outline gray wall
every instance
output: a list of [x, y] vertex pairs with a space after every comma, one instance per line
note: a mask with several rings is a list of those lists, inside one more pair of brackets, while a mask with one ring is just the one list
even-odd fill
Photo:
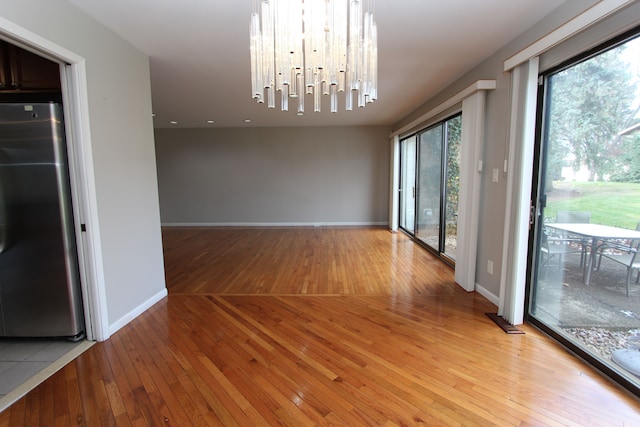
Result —
[[162, 224], [185, 224], [304, 225], [343, 225], [386, 224], [388, 220], [389, 174], [389, 127], [318, 127], [314, 128], [245, 128], [195, 129], [156, 129], [156, 148]]
[[87, 230], [100, 238], [99, 254], [102, 258], [103, 271], [98, 271], [104, 282], [109, 326], [122, 325], [140, 305], [165, 289], [151, 113], [150, 77], [147, 57], [122, 39], [65, 1], [38, 0], [1, 1], [0, 12], [3, 18], [86, 59], [91, 149], [93, 153], [93, 162], [85, 167], [94, 171], [95, 187], [88, 188], [98, 203], [99, 230]]

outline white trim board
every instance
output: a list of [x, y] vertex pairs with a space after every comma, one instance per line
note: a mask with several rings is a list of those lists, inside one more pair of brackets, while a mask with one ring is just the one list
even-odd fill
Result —
[[247, 223], [241, 222], [235, 223], [162, 223], [161, 226], [166, 227], [355, 227], [378, 226], [387, 226], [389, 222], [385, 221], [379, 222], [299, 222], [287, 223], [283, 222]]
[[135, 308], [110, 325], [109, 330], [109, 337], [115, 333], [120, 329], [147, 310], [155, 304], [167, 296], [168, 292], [166, 288], [151, 297]]
[[9, 21], [4, 18], [0, 17], [0, 31], [19, 43], [24, 43], [24, 48], [35, 47], [38, 49], [34, 52], [42, 51], [59, 60], [70, 63], [76, 63], [83, 62], [84, 58], [63, 47], [52, 42], [28, 30]]
[[390, 173], [389, 180], [390, 178], [389, 192], [389, 229], [393, 231], [397, 231], [399, 227], [399, 203], [400, 178], [398, 172], [400, 169], [400, 147], [399, 138], [397, 135], [390, 138]]
[[528, 61], [532, 58], [537, 57], [563, 41], [591, 26], [615, 12], [633, 3], [636, 0], [602, 0], [580, 14], [536, 41], [504, 61], [504, 71], [508, 71]]
[[462, 124], [460, 150], [459, 195], [457, 230], [457, 241], [458, 249], [456, 255], [455, 282], [467, 291], [473, 291], [475, 287], [477, 256], [478, 229], [480, 213], [480, 200], [482, 167], [481, 167], [484, 149], [485, 137], [486, 90], [478, 90], [468, 95], [462, 102]]
[[500, 299], [497, 313], [514, 326], [524, 322], [526, 277], [529, 225], [529, 210], [532, 182], [531, 182], [535, 144], [535, 132], [539, 62], [538, 58], [533, 58], [527, 63], [515, 68], [511, 74], [512, 82], [509, 140], [509, 168], [514, 172], [508, 175], [503, 236], [502, 266], [500, 276]]
[[475, 291], [477, 292], [488, 300], [497, 307], [498, 307], [499, 303], [499, 297], [489, 291], [488, 290], [477, 283], [475, 285]]
[[478, 91], [496, 89], [496, 80], [479, 80], [464, 89], [411, 122], [390, 134], [390, 138], [400, 135], [418, 126], [431, 118], [461, 102], [466, 98]]

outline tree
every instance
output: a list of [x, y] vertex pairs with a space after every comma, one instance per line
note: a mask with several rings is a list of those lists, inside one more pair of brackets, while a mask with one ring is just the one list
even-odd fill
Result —
[[576, 171], [585, 164], [589, 171], [589, 181], [600, 180], [615, 171], [618, 165], [618, 157], [622, 151], [622, 140], [616, 135], [631, 123], [636, 112], [633, 105], [637, 91], [637, 84], [628, 64], [622, 59], [621, 53], [624, 49], [624, 45], [603, 53], [553, 75], [549, 80], [549, 97], [550, 101], [548, 136], [549, 143], [548, 166], [552, 166], [550, 177], [557, 178], [558, 170], [569, 160]]
[[[447, 130], [446, 134], [447, 138], [446, 180], [446, 217], [449, 222], [455, 220], [457, 225], [457, 218], [459, 198], [460, 164], [460, 153], [462, 120], [462, 116], [457, 116], [447, 121]], [[457, 226], [450, 226], [447, 223], [447, 235], [455, 235], [457, 231]]]
[[633, 136], [632, 135], [625, 137], [622, 141], [622, 154], [620, 157], [620, 165], [611, 176], [611, 181], [618, 182], [629, 182], [640, 183], [640, 132]]

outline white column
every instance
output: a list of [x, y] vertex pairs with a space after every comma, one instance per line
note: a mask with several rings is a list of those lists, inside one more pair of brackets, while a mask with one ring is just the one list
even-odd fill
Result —
[[398, 135], [395, 135], [390, 138], [390, 166], [389, 211], [389, 229], [394, 232], [398, 230], [399, 224], [399, 188], [400, 154], [400, 144]]
[[485, 105], [486, 91], [480, 90], [465, 98], [462, 102], [462, 133], [460, 160], [460, 180], [458, 214], [455, 280], [464, 290], [472, 292], [475, 288], [476, 262], [481, 180], [484, 139]]
[[505, 208], [505, 222], [503, 234], [503, 251], [498, 314], [510, 323], [516, 325], [523, 324], [529, 238], [529, 214], [532, 183], [533, 161], [534, 152], [539, 62], [537, 57], [512, 71], [512, 86], [511, 115], [509, 142], [509, 173], [507, 179], [507, 198]]

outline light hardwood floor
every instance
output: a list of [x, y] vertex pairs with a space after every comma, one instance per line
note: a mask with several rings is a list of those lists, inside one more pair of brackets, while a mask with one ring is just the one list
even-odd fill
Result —
[[166, 228], [163, 234], [169, 295], [104, 342], [98, 343], [0, 415], [0, 426], [43, 425], [201, 426], [318, 425], [354, 426], [457, 425], [537, 426], [640, 425], [640, 403], [536, 330], [524, 325], [525, 335], [507, 335], [484, 315], [497, 309], [482, 296], [462, 291], [453, 281], [453, 271], [404, 236], [381, 229], [316, 228], [194, 229]]

